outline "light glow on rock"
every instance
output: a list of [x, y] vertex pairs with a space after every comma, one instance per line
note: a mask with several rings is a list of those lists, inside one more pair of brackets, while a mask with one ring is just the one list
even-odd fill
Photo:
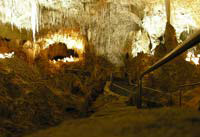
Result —
[[47, 35], [47, 37], [39, 39], [38, 41], [44, 41], [44, 43], [45, 43], [43, 48], [45, 49], [49, 47], [51, 45], [55, 43], [60, 43], [58, 42], [66, 44], [68, 49], [72, 49], [76, 51], [81, 54], [83, 54], [84, 50], [84, 43], [82, 38], [75, 33], [77, 32], [71, 32], [75, 34], [63, 33], [58, 33]]
[[14, 52], [10, 52], [12, 53], [0, 53], [0, 59], [13, 58], [14, 56]]
[[199, 53], [196, 57], [194, 53], [195, 52], [189, 51], [187, 54], [187, 56], [185, 60], [189, 62], [193, 62], [195, 65], [199, 65], [200, 55]]
[[63, 62], [77, 62], [83, 59], [83, 55], [85, 51], [85, 45], [83, 37], [77, 32], [73, 31], [61, 31], [56, 33], [50, 34], [49, 34], [45, 37], [44, 38], [40, 38], [37, 42], [45, 44], [43, 45], [43, 49], [47, 49], [48, 48], [55, 43], [64, 43], [66, 45], [67, 49], [71, 49], [75, 51], [79, 56], [78, 58], [76, 57], [71, 57], [73, 56], [62, 58], [64, 59], [58, 59], [58, 61], [52, 60], [54, 61], [49, 61], [55, 63], [60, 61]]
[[0, 21], [5, 24], [8, 23], [9, 23], [13, 26], [12, 27], [14, 26], [20, 29], [20, 30], [23, 29], [32, 30], [33, 35], [33, 39], [35, 40], [35, 36], [39, 29], [39, 11], [38, 0], [0, 0]]
[[62, 59], [58, 59], [57, 61], [55, 60], [50, 60], [50, 63], [54, 63], [55, 64], [59, 62], [65, 62], [63, 63], [72, 62], [76, 62], [80, 61], [80, 59], [75, 57], [69, 56], [71, 57], [66, 57]]
[[143, 32], [140, 30], [137, 32], [136, 32], [134, 41], [132, 47], [132, 53], [133, 57], [136, 57], [138, 53], [142, 52], [144, 53], [148, 53], [150, 52], [149, 47], [150, 41], [147, 33]]
[[[153, 6], [153, 8], [152, 9], [148, 7], [146, 7], [145, 12], [145, 16], [143, 20], [143, 28], [149, 33], [152, 44], [152, 51], [159, 43], [158, 38], [163, 35], [164, 35], [167, 19], [166, 15], [165, 6], [164, 4], [159, 3], [151, 6]], [[181, 8], [177, 6], [177, 7], [172, 8], [171, 19], [171, 23], [175, 29], [177, 38], [179, 41], [180, 43], [180, 34], [184, 31], [190, 32], [189, 31], [190, 27], [191, 28], [195, 29], [199, 27], [193, 17], [189, 10]]]
[[38, 13], [39, 14], [38, 10], [39, 12], [37, 2], [34, 0], [32, 0], [31, 3], [32, 7], [31, 5], [32, 9], [31, 16], [32, 29], [33, 37], [34, 42], [36, 40], [35, 36], [37, 31], [38, 33], [39, 30], [39, 20], [38, 22], [39, 18], [39, 17]]

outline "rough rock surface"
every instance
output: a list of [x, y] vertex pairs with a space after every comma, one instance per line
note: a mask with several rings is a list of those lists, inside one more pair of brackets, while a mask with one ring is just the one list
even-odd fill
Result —
[[[49, 71], [44, 72], [44, 63], [41, 67], [39, 62], [34, 65], [30, 65], [25, 61], [17, 57], [10, 59], [6, 59], [0, 60], [0, 137], [11, 137], [18, 136], [22, 134], [31, 130], [35, 130], [39, 128], [44, 127], [52, 126], [60, 122], [67, 117], [68, 119], [72, 118], [88, 116], [91, 110], [90, 107], [92, 103], [100, 93], [102, 93], [105, 82], [103, 82], [107, 79], [105, 74], [101, 76], [91, 76], [91, 74], [85, 73], [80, 72], [84, 70], [82, 66], [79, 71], [68, 71], [68, 69], [63, 66], [62, 70], [53, 73]], [[100, 71], [97, 67], [95, 71]], [[90, 72], [93, 72], [92, 67]], [[95, 65], [90, 63], [93, 67]], [[68, 65], [72, 67], [74, 65]], [[102, 70], [104, 69], [100, 67]]]

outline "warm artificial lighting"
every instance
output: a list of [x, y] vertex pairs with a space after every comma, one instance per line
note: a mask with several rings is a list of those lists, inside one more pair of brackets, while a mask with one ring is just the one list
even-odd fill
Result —
[[14, 56], [14, 52], [10, 52], [12, 53], [0, 53], [0, 59], [13, 58]]
[[[149, 34], [151, 39], [152, 45], [153, 46], [152, 51], [159, 43], [158, 38], [164, 34], [166, 25], [166, 21], [167, 21], [166, 17], [166, 13], [164, 3], [162, 4], [155, 4], [152, 10], [147, 7], [146, 6], [145, 13], [146, 11], [145, 16], [143, 20], [143, 26], [145, 29]], [[175, 29], [176, 31], [176, 35], [178, 40], [180, 41], [180, 34], [185, 31], [188, 32], [189, 32], [190, 27], [191, 28], [195, 29], [199, 27], [198, 26], [196, 22], [193, 18], [192, 14], [189, 10], [177, 7], [173, 7], [171, 13], [171, 23]]]
[[[63, 15], [68, 14], [68, 8], [71, 8], [71, 6], [76, 6], [77, 8], [77, 3], [80, 1], [74, 0], [0, 0], [0, 22], [7, 24], [5, 23], [7, 23], [11, 24], [12, 28], [14, 26], [18, 28], [20, 30], [25, 29], [29, 31], [30, 29], [32, 32], [33, 36], [33, 40], [36, 41], [36, 33], [39, 32], [39, 28], [43, 28], [48, 26], [45, 23], [46, 19], [44, 19], [42, 12], [44, 7], [47, 8], [57, 11], [67, 12]], [[59, 14], [52, 13], [50, 17], [47, 18], [51, 21], [46, 21], [49, 23], [48, 27], [52, 25], [57, 24], [57, 22], [56, 17], [61, 16], [62, 18], [63, 13], [58, 12]], [[80, 8], [81, 6], [82, 5], [78, 4]]]
[[135, 33], [134, 41], [136, 41], [132, 44], [134, 44], [132, 47], [132, 53], [133, 57], [136, 57], [140, 52], [149, 53], [149, 46], [150, 42], [149, 39], [148, 34], [143, 32], [140, 30], [139, 31]]
[[79, 61], [79, 58], [75, 58], [71, 56], [69, 57], [67, 57], [62, 60], [64, 62], [75, 62]]
[[0, 21], [3, 23], [9, 23], [13, 26], [15, 26], [21, 30], [22, 29], [32, 30], [33, 36], [34, 41], [35, 39], [36, 32], [40, 31], [39, 30], [39, 10], [38, 1], [34, 0], [0, 0]]
[[77, 32], [73, 31], [61, 31], [53, 34], [49, 34], [45, 37], [38, 40], [37, 42], [41, 42], [44, 43], [43, 49], [47, 49], [48, 48], [55, 43], [64, 43], [66, 45], [67, 49], [71, 49], [75, 51], [78, 55], [80, 57], [73, 57], [73, 56], [62, 58], [64, 59], [58, 59], [58, 61], [55, 60], [51, 61], [49, 61], [55, 63], [60, 61], [63, 62], [77, 62], [81, 60], [82, 60], [84, 51], [85, 49], [84, 41], [82, 36]]
[[62, 43], [66, 44], [66, 45], [68, 49], [72, 49], [82, 54], [83, 54], [84, 50], [84, 46], [83, 39], [79, 36], [77, 32], [70, 31], [72, 32], [68, 33], [62, 32], [58, 33], [60, 32], [53, 34], [51, 34], [44, 38], [39, 39], [38, 42], [42, 41], [46, 42], [45, 43], [43, 48], [45, 49], [49, 47], [51, 45], [55, 43], [60, 43], [58, 42]]
[[194, 64], [199, 65], [200, 54], [199, 53], [196, 57], [195, 54], [193, 52], [189, 52], [188, 51], [187, 56], [185, 60], [189, 62], [193, 62]]
[[76, 62], [80, 61], [80, 59], [75, 57], [69, 56], [71, 57], [66, 57], [62, 59], [58, 59], [57, 61], [55, 60], [52, 61], [51, 59], [50, 62], [51, 63], [57, 64], [55, 63], [59, 62], [65, 62], [63, 63], [70, 62]]
[[82, 53], [84, 52], [83, 40], [82, 42], [82, 40], [75, 37], [72, 37], [67, 34], [52, 34], [54, 35], [49, 36], [51, 37], [45, 38], [45, 43], [46, 41], [44, 48], [48, 48], [51, 45], [55, 43], [62, 42], [60, 43], [64, 43], [66, 44], [68, 49], [72, 49], [77, 50]]

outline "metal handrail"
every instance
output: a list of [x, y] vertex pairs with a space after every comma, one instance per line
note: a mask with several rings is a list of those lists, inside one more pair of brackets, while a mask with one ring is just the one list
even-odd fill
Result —
[[[153, 91], [158, 93], [161, 94], [165, 95], [170, 96], [169, 94], [164, 92], [165, 91], [162, 91], [155, 89], [147, 87], [142, 87], [145, 89]], [[129, 93], [130, 94], [132, 90], [119, 86], [118, 84], [112, 83], [113, 86], [120, 88], [120, 89], [125, 91]], [[136, 88], [138, 87], [138, 84], [131, 84], [136, 86], [133, 87]], [[149, 101], [151, 100], [147, 99], [143, 98], [143, 100]], [[156, 102], [155, 100], [152, 102], [155, 102], [159, 104], [160, 103], [162, 102]], [[133, 93], [133, 95], [138, 95], [135, 93]]]
[[182, 106], [182, 102], [183, 90], [182, 92], [181, 88], [186, 87], [193, 86], [200, 85], [200, 82], [196, 82], [196, 83], [187, 84], [181, 85], [178, 87], [179, 89], [178, 93], [179, 91], [179, 106], [181, 107]]
[[163, 65], [167, 63], [175, 58], [187, 50], [193, 47], [200, 42], [200, 30], [199, 30], [193, 34], [186, 40], [180, 45], [178, 46], [173, 50], [158, 61], [148, 69], [141, 74], [139, 80], [139, 87], [137, 101], [137, 108], [142, 108], [142, 80], [145, 75], [157, 69]]
[[[155, 89], [148, 87], [143, 87], [143, 89], [149, 90], [154, 92], [158, 92], [157, 93], [169, 96], [170, 96], [172, 95], [168, 95], [170, 94], [163, 91]], [[125, 91], [130, 93], [131, 91], [132, 90], [122, 87], [115, 83], [112, 83], [112, 85], [121, 89]], [[133, 87], [134, 89], [138, 87], [138, 84], [131, 84], [135, 86]], [[136, 94], [135, 92], [134, 94]]]
[[[172, 94], [164, 92], [164, 91], [159, 90], [148, 87], [143, 87], [143, 89], [149, 90], [154, 92], [154, 93], [156, 92], [160, 94], [166, 95], [171, 98], [173, 97], [171, 96], [177, 96], [177, 94], [178, 92], [179, 100], [179, 105], [181, 108], [182, 104], [182, 98], [183, 92], [182, 90], [178, 90], [177, 92], [173, 92]], [[177, 88], [179, 89], [185, 87], [200, 85], [200, 82], [195, 82], [197, 83], [193, 83], [181, 85], [180, 84]], [[132, 90], [128, 89], [124, 87], [122, 87], [115, 83], [112, 83], [113, 86], [120, 88], [120, 89], [125, 91], [129, 93], [131, 93]], [[133, 89], [134, 87], [134, 89], [138, 87], [138, 84], [131, 84], [132, 87], [134, 85]], [[135, 95], [136, 95], [136, 93], [132, 93]], [[143, 99], [144, 101], [144, 98]]]
[[[112, 83], [112, 85], [121, 89], [129, 93], [132, 91], [130, 90], [125, 88], [118, 85], [119, 84]], [[137, 86], [134, 86], [135, 89]]]
[[199, 85], [200, 85], [200, 82], [196, 82], [196, 83], [187, 84], [183, 85], [180, 85], [179, 88], [192, 86]]

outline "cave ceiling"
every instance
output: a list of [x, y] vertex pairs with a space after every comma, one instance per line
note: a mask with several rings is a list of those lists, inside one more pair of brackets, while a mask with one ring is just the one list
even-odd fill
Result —
[[[147, 47], [150, 41], [153, 43], [154, 49], [158, 43], [157, 42], [157, 38], [162, 35], [163, 35], [166, 22], [165, 4], [165, 0], [0, 0], [0, 22], [1, 36], [13, 39], [22, 39], [37, 40], [40, 36], [44, 35], [49, 31], [56, 31], [62, 29], [79, 29], [81, 34], [85, 35], [86, 31], [88, 35], [88, 39], [95, 45], [99, 45], [97, 47], [99, 54], [104, 53], [112, 58], [114, 54], [118, 54], [124, 50], [124, 46], [128, 40], [135, 41], [133, 47], [133, 54], [142, 51], [149, 52]], [[200, 0], [171, 0], [171, 23], [175, 28], [177, 32], [177, 37], [180, 37], [181, 32], [189, 30], [190, 28], [195, 29], [199, 28], [200, 20], [199, 21]]]

